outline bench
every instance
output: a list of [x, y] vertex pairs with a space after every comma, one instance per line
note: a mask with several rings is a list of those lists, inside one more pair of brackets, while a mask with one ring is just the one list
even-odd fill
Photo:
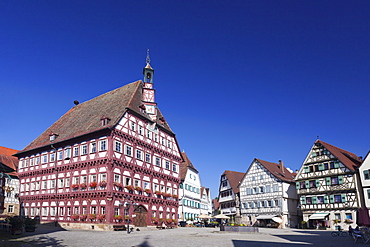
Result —
[[124, 225], [113, 225], [113, 230], [116, 231], [126, 231], [126, 226]]

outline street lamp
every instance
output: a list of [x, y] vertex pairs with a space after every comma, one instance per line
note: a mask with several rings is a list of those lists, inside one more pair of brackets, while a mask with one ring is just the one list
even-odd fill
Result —
[[126, 206], [127, 214], [129, 217], [126, 221], [127, 221], [127, 233], [130, 234], [131, 232], [130, 228], [129, 227], [130, 219], [130, 215], [129, 210], [131, 205], [135, 206], [137, 204], [132, 200], [128, 199], [125, 203]]

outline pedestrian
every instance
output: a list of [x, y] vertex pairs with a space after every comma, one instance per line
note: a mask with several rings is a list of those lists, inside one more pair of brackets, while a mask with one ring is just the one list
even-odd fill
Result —
[[353, 229], [351, 225], [349, 225], [348, 232], [349, 230], [349, 235], [352, 236], [353, 230]]

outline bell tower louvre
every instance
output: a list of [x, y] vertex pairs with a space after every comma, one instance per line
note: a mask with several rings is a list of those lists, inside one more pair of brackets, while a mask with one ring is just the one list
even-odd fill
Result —
[[53, 222], [62, 226], [77, 227], [83, 229], [99, 229], [112, 230], [114, 225], [124, 225], [128, 223], [137, 227], [154, 226], [163, 222], [167, 224], [176, 224], [178, 217], [178, 191], [180, 182], [179, 165], [183, 161], [175, 134], [165, 120], [155, 101], [155, 91], [153, 87], [153, 79], [154, 71], [150, 64], [149, 50], [147, 51], [146, 65], [143, 70], [144, 81], [136, 81], [98, 96], [90, 100], [75, 105], [26, 147], [15, 155], [19, 158], [20, 199], [24, 216], [33, 217], [39, 216], [42, 223]]

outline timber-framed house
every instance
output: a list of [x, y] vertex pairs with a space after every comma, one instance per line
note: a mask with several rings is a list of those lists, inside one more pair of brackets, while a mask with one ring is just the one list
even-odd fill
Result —
[[178, 218], [178, 194], [180, 181], [179, 168], [182, 159], [175, 135], [157, 106], [153, 84], [153, 71], [148, 55], [146, 66], [143, 70], [144, 79], [126, 85], [80, 104], [78, 103], [24, 149], [15, 155], [19, 158], [20, 197], [25, 215], [32, 217], [39, 216], [42, 222], [54, 222], [62, 225], [90, 229], [112, 229], [114, 224], [131, 224], [142, 227], [153, 226], [161, 221], [168, 224], [175, 224]]
[[240, 193], [242, 221], [244, 224], [265, 227], [277, 227], [281, 228], [290, 227], [296, 227], [298, 222], [297, 208], [298, 204], [298, 198], [296, 192], [295, 185], [293, 180], [295, 175], [291, 170], [284, 167], [282, 160], [278, 163], [274, 163], [258, 159], [254, 159], [244, 176], [239, 186]]
[[238, 212], [240, 203], [240, 195], [238, 186], [243, 177], [245, 173], [227, 170], [225, 170], [220, 179], [219, 196], [218, 195], [219, 209], [222, 214], [229, 216], [233, 220], [236, 215], [240, 215], [240, 212]]
[[329, 144], [318, 139], [311, 148], [300, 170], [295, 179], [297, 192], [300, 198], [300, 208], [303, 214], [303, 219], [302, 224], [312, 228], [335, 229], [339, 227], [346, 229], [351, 222], [356, 222], [356, 212], [360, 205], [359, 196], [356, 189], [358, 185], [357, 171], [362, 162], [361, 158], [354, 154]]

